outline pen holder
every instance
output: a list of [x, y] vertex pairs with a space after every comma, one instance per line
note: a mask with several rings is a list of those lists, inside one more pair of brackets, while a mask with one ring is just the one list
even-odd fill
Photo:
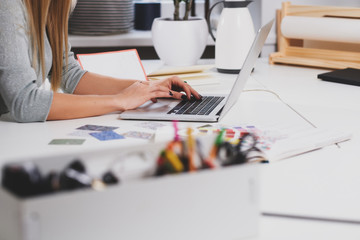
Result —
[[[95, 191], [88, 187], [76, 189], [59, 193], [33, 196], [29, 198], [20, 198], [10, 193], [5, 188], [0, 188], [0, 239], [24, 240], [31, 239], [50, 239], [54, 240], [73, 239], [97, 240], [105, 237], [109, 240], [126, 239], [147, 239], [168, 240], [170, 235], [174, 240], [192, 239], [223, 240], [242, 239], [257, 235], [259, 212], [259, 201], [258, 197], [259, 181], [257, 164], [249, 164], [236, 166], [214, 171], [203, 171], [196, 174], [183, 174], [171, 175], [160, 178], [140, 176], [130, 179], [134, 172], [134, 156], [139, 155], [145, 159], [138, 162], [155, 166], [155, 160], [158, 153], [165, 147], [166, 143], [151, 144], [93, 150], [80, 153], [63, 153], [55, 156], [38, 158], [33, 160], [42, 173], [71, 171], [67, 173], [66, 178], [80, 175], [84, 173], [95, 176], [100, 172], [104, 172], [114, 163], [126, 158], [130, 165], [123, 165], [122, 169], [127, 169], [129, 174], [128, 178], [123, 178], [122, 184], [115, 184]], [[73, 162], [74, 159], [81, 159], [85, 167]], [[214, 221], [214, 216], [227, 224], [220, 224]], [[23, 159], [13, 160], [20, 164], [28, 161]], [[199, 224], [206, 227], [205, 231]], [[73, 174], [72, 170], [78, 173]]]
[[241, 132], [237, 137], [230, 140], [225, 137], [227, 129], [223, 129], [216, 134], [204, 136], [194, 136], [193, 131], [190, 127], [186, 136], [182, 138], [177, 137], [172, 141], [167, 144], [166, 148], [162, 150], [157, 160], [157, 165], [156, 176], [186, 172], [193, 172], [206, 169], [213, 169], [247, 163], [248, 161], [265, 163], [267, 161], [262, 153], [257, 146], [258, 144], [258, 138], [255, 134], [248, 132]]

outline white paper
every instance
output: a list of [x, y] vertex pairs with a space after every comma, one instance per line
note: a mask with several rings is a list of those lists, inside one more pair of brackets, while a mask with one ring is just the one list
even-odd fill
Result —
[[147, 80], [145, 72], [140, 59], [136, 50], [132, 49], [130, 50], [125, 50], [121, 51], [100, 53], [90, 54], [78, 54], [77, 56], [79, 61], [81, 65], [85, 70], [99, 74], [117, 78], [126, 79]]
[[209, 69], [214, 67], [214, 65], [195, 65], [191, 66], [180, 66], [182, 67], [176, 66], [165, 66], [160, 69], [159, 69], [148, 74], [149, 77], [163, 76], [174, 75], [185, 74], [192, 73], [196, 73], [203, 72]]
[[320, 128], [316, 128], [306, 129], [300, 128], [295, 132], [296, 127], [291, 129], [284, 130], [277, 132], [283, 136], [276, 140], [269, 150], [265, 151], [267, 158], [271, 161], [281, 160], [301, 154], [314, 150], [322, 148], [333, 144], [345, 141], [351, 139], [352, 135], [350, 132], [345, 131], [338, 129]]
[[314, 40], [338, 42], [359, 43], [360, 41], [360, 19], [335, 18], [329, 17], [310, 17], [290, 16], [286, 16], [281, 23], [281, 30], [283, 35], [288, 38]]

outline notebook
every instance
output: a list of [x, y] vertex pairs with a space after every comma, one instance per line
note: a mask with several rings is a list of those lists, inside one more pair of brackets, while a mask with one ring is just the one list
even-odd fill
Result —
[[125, 119], [148, 120], [168, 120], [189, 121], [212, 122], [218, 122], [230, 109], [234, 105], [242, 91], [250, 75], [254, 65], [258, 57], [274, 21], [274, 19], [260, 28], [256, 36], [247, 56], [234, 84], [229, 95], [211, 94], [203, 97], [201, 101], [183, 101], [172, 99], [159, 99], [157, 103], [149, 101], [135, 109], [122, 112], [120, 118]]
[[78, 61], [83, 69], [91, 72], [112, 77], [117, 78], [127, 79], [148, 80], [143, 66], [137, 51], [136, 49], [129, 49], [127, 50], [123, 50], [117, 51], [96, 53], [86, 54], [77, 54]]
[[318, 75], [318, 78], [323, 80], [326, 81], [353, 85], [360, 86], [360, 69], [349, 68], [345, 68], [345, 69], [334, 70], [334, 71], [323, 73]]

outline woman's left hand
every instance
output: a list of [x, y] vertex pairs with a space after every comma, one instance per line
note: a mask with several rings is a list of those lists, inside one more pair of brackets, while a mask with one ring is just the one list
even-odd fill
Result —
[[[167, 87], [171, 91], [173, 95], [172, 97], [178, 99], [184, 99], [185, 94], [181, 93], [181, 92], [185, 92], [186, 96], [186, 97], [189, 101], [193, 95], [195, 99], [199, 100], [203, 97], [201, 95], [188, 84], [177, 76], [173, 76], [162, 80], [158, 80], [150, 81], [149, 84], [159, 85]], [[152, 101], [157, 101], [154, 99], [152, 99]]]

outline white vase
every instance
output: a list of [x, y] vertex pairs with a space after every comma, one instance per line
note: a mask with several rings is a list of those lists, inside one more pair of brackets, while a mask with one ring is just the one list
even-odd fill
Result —
[[188, 20], [181, 20], [177, 21], [167, 18], [156, 18], [153, 23], [152, 28], [152, 38], [154, 47], [159, 57], [166, 65], [175, 66], [187, 66], [194, 65], [201, 57], [207, 44], [208, 34], [208, 30], [206, 20], [202, 18], [191, 18]]

